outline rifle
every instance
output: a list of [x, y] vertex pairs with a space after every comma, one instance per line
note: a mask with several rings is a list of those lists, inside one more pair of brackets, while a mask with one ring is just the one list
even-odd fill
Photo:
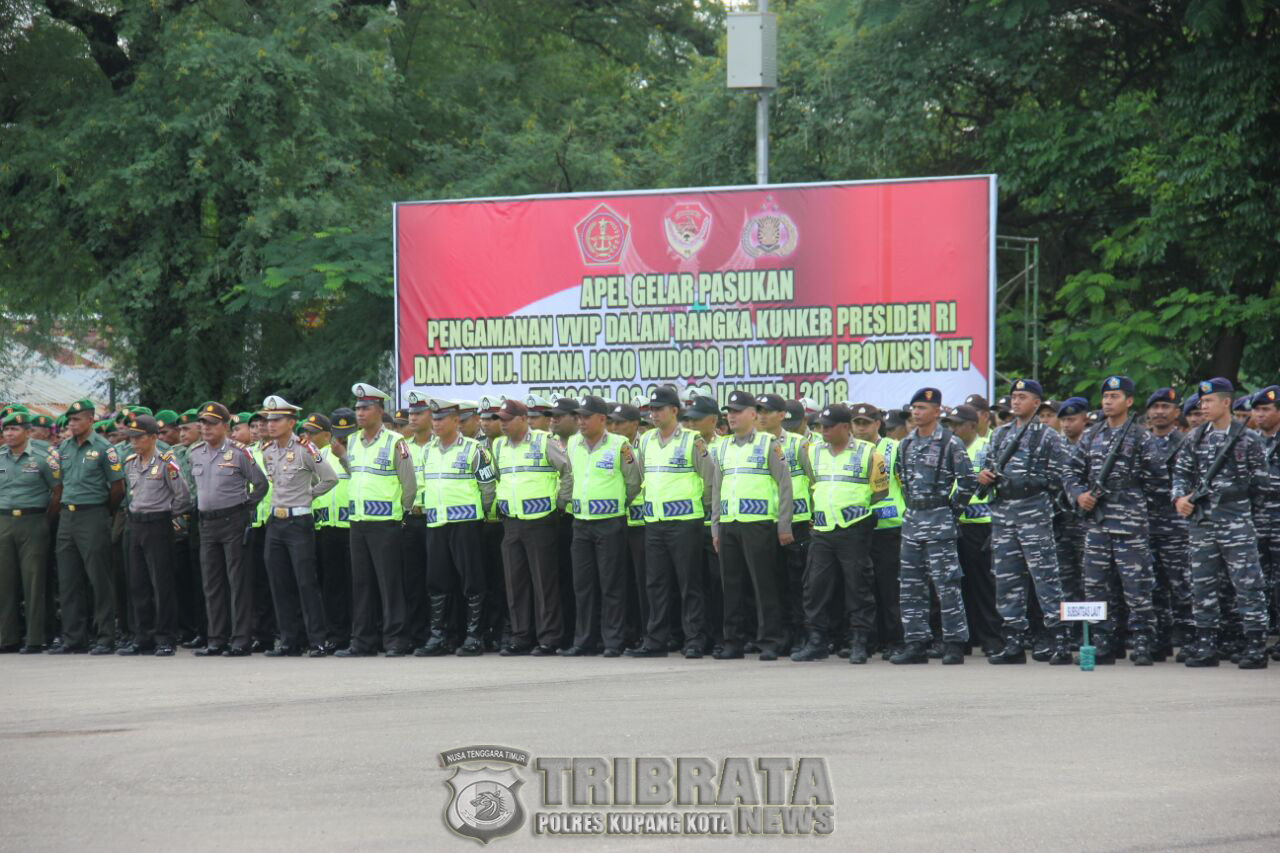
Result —
[[990, 465], [990, 456], [983, 467], [996, 475], [996, 480], [989, 486], [979, 485], [974, 496], [980, 500], [986, 499], [993, 489], [1004, 476], [1003, 471], [1020, 445], [1027, 430], [1037, 418], [1033, 415], [1012, 440], [1003, 450], [998, 460]]
[[1238, 441], [1244, 431], [1240, 423], [1233, 421], [1229, 427], [1227, 440], [1217, 453], [1204, 477], [1200, 481], [1195, 490], [1188, 497], [1193, 504], [1191, 519], [1199, 523], [1205, 521], [1210, 510], [1216, 507], [1216, 502], [1212, 498], [1211, 483], [1225, 465], [1230, 452]]
[[1088, 493], [1094, 497], [1096, 502], [1093, 510], [1088, 513], [1086, 517], [1097, 524], [1101, 524], [1103, 520], [1102, 510], [1104, 501], [1110, 496], [1110, 492], [1105, 488], [1105, 484], [1115, 465], [1127, 434], [1135, 422], [1136, 418], [1130, 417], [1125, 424], [1113, 439], [1107, 456], [1104, 460], [1096, 478], [1091, 482]]

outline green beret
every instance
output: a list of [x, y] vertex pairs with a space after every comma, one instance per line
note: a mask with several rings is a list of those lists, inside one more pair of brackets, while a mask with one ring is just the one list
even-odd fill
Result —
[[103, 434], [110, 432], [115, 427], [115, 422], [110, 419], [105, 419], [94, 422], [93, 431]]
[[244, 424], [248, 424], [252, 417], [252, 413], [245, 411], [234, 414], [232, 425]]
[[88, 412], [93, 413], [95, 409], [94, 404], [88, 399], [81, 399], [70, 404], [66, 411], [67, 415], [77, 414], [83, 412]]
[[140, 405], [131, 405], [125, 407], [127, 411], [135, 415], [142, 415], [153, 416], [153, 410], [148, 407]]
[[54, 428], [54, 420], [46, 415], [36, 415], [32, 421], [32, 425], [37, 427]]
[[64, 414], [58, 416], [54, 421], [55, 427], [60, 430], [66, 427], [67, 421], [66, 415]]
[[31, 427], [34, 417], [27, 412], [12, 412], [4, 417], [2, 422], [0, 422], [0, 426], [7, 427], [12, 425], [16, 426]]
[[11, 414], [17, 413], [30, 414], [30, 413], [26, 406], [18, 403], [12, 403], [0, 408], [0, 418], [6, 417]]
[[179, 417], [175, 410], [167, 409], [162, 409], [154, 414], [154, 418], [161, 427], [166, 427], [175, 425], [179, 422]]

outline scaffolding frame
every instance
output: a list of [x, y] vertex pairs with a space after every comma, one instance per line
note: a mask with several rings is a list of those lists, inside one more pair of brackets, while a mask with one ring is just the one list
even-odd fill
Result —
[[[1039, 269], [1040, 255], [1039, 238], [1007, 235], [996, 235], [997, 261], [1002, 257], [1019, 266], [1011, 277], [998, 283], [996, 289], [996, 307], [997, 313], [1011, 304], [1019, 292], [1023, 298], [1023, 339], [1029, 351], [1031, 360], [1031, 378], [1039, 380], [1039, 350], [1040, 330]], [[997, 375], [1004, 380], [1008, 378], [1000, 375], [997, 368]]]

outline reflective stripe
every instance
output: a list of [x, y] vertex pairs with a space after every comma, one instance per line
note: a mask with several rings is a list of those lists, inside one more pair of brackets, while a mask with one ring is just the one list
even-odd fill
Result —
[[386, 469], [378, 467], [360, 466], [353, 465], [349, 468], [350, 473], [364, 473], [382, 476], [396, 476], [397, 472], [394, 468]]
[[422, 474], [423, 478], [428, 480], [435, 479], [464, 480], [474, 479], [474, 474], [466, 473], [450, 473], [428, 472], [424, 471]]
[[546, 466], [508, 466], [497, 468], [499, 474], [530, 472], [555, 472], [555, 467], [548, 465]]
[[770, 475], [770, 471], [766, 468], [750, 467], [737, 467], [733, 468], [723, 469], [723, 474], [727, 476], [731, 474], [753, 474]]
[[367, 516], [376, 517], [383, 517], [390, 518], [393, 514], [393, 503], [385, 501], [363, 501], [363, 514]]
[[863, 477], [844, 475], [815, 475], [814, 482], [842, 482], [858, 484], [866, 484], [870, 482], [869, 477]]

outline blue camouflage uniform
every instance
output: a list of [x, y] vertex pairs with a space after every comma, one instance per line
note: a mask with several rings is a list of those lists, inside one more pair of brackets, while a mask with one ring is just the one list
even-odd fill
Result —
[[1188, 558], [1189, 546], [1187, 520], [1178, 514], [1173, 504], [1172, 483], [1174, 461], [1184, 439], [1180, 432], [1174, 430], [1164, 435], [1150, 434], [1151, 449], [1160, 462], [1158, 478], [1147, 481], [1144, 486], [1150, 532], [1150, 548], [1155, 586], [1153, 602], [1158, 631], [1162, 639], [1167, 638], [1172, 628], [1189, 629], [1193, 624], [1191, 616], [1191, 596]]

